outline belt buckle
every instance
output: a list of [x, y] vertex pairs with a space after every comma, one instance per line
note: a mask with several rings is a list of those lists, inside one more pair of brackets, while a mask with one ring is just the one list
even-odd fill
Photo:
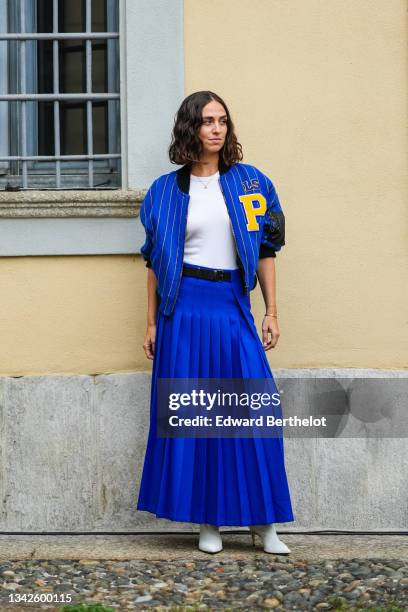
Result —
[[214, 271], [214, 280], [219, 281], [223, 280], [223, 275], [224, 277], [223, 270], [220, 270], [216, 269]]

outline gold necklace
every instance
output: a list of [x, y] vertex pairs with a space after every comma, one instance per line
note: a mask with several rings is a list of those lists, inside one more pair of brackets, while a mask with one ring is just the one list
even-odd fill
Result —
[[208, 186], [215, 177], [217, 173], [215, 173], [215, 174], [211, 176], [210, 180], [207, 182], [201, 180], [197, 175], [193, 175], [194, 177], [194, 178], [198, 179], [198, 180], [203, 186], [205, 190], [206, 188], [207, 190]]

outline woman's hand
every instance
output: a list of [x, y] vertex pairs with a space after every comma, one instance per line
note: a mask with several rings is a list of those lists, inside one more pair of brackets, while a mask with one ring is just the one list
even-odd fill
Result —
[[280, 334], [278, 325], [277, 318], [270, 316], [265, 316], [263, 320], [262, 327], [262, 340], [265, 351], [275, 347], [279, 338]]
[[148, 324], [144, 341], [143, 348], [148, 359], [153, 359], [154, 357], [155, 340], [156, 334], [156, 324]]

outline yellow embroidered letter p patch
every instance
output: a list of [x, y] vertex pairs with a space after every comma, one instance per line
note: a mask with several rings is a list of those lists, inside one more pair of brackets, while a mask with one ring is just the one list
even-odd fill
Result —
[[[258, 193], [252, 193], [248, 194], [239, 196], [239, 200], [243, 204], [247, 220], [247, 227], [248, 231], [255, 231], [259, 230], [259, 225], [256, 218], [259, 215], [264, 215], [266, 211], [266, 198], [262, 194]], [[255, 201], [259, 205], [254, 206]]]

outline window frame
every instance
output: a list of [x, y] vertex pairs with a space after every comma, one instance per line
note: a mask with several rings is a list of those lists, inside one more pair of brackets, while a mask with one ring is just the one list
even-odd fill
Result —
[[[20, 189], [100, 189], [102, 185], [95, 184], [94, 173], [108, 175], [116, 169], [117, 183], [109, 189], [121, 189], [121, 163], [120, 140], [121, 131], [119, 73], [119, 18], [119, 0], [106, 0], [108, 26], [113, 25], [114, 29], [104, 32], [92, 32], [92, 0], [85, 0], [85, 32], [58, 32], [58, 0], [53, 0], [53, 33], [36, 33], [37, 25], [35, 11], [36, 2], [0, 0], [0, 13], [7, 11], [8, 32], [0, 34], [0, 67], [4, 61], [14, 66], [16, 77], [14, 83], [9, 73], [6, 85], [7, 94], [0, 93], [0, 119], [9, 125], [7, 142], [0, 151], [0, 178], [21, 178]], [[82, 93], [60, 93], [59, 78], [59, 41], [66, 39], [85, 40], [86, 90]], [[86, 155], [61, 155], [60, 103], [67, 100], [77, 100], [86, 105]], [[38, 121], [36, 101], [53, 101], [54, 127], [54, 155], [38, 155], [39, 141], [37, 131]], [[51, 40], [53, 44], [53, 93], [37, 94], [37, 45], [34, 41]], [[96, 40], [107, 40], [107, 92], [98, 93], [92, 92], [92, 43]], [[107, 153], [95, 154], [93, 148], [93, 104], [98, 101], [106, 101], [107, 113]], [[63, 186], [61, 178], [70, 176], [61, 170], [62, 163], [65, 170], [71, 171], [83, 179], [76, 184], [69, 184], [69, 179], [65, 178]], [[38, 176], [35, 186], [28, 185], [28, 172], [32, 178]], [[17, 33], [10, 32], [13, 23], [19, 26]], [[21, 163], [21, 173], [17, 169]], [[2, 91], [5, 84], [3, 77]], [[83, 180], [86, 175], [87, 185]], [[38, 179], [43, 175], [42, 182]]]

